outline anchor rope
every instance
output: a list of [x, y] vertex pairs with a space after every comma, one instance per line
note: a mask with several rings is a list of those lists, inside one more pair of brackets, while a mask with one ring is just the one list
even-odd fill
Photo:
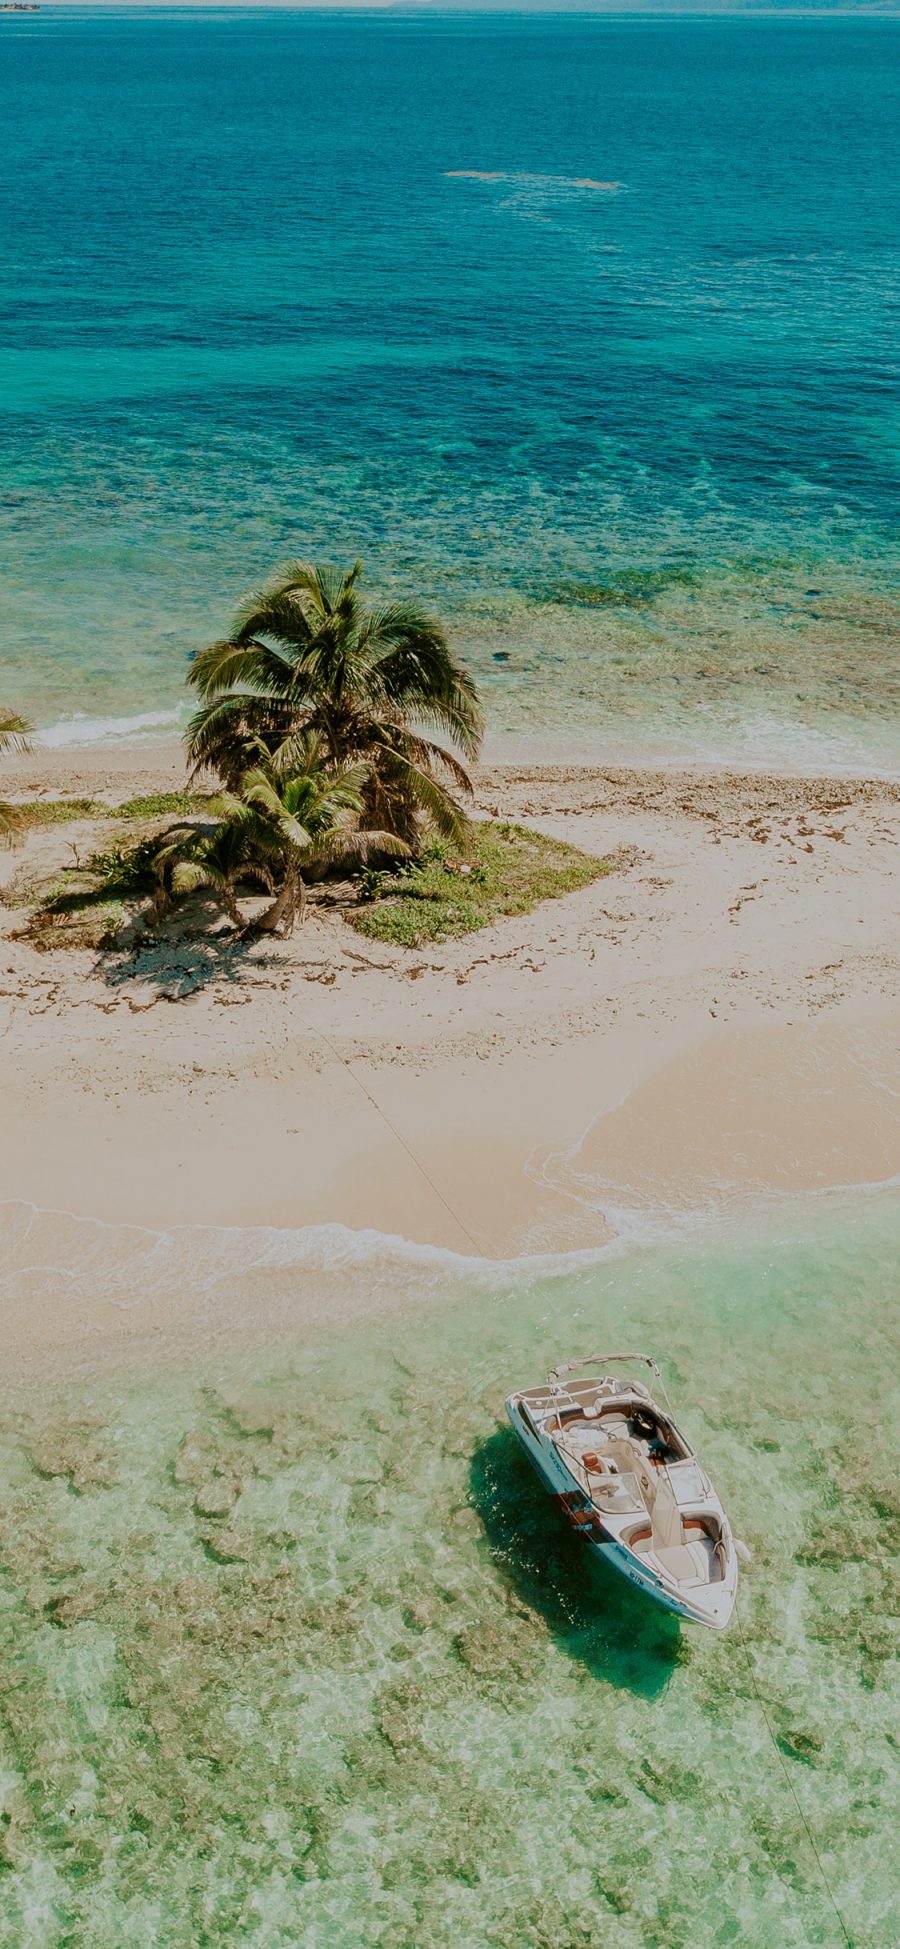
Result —
[[469, 1229], [441, 1190], [411, 1146], [389, 1117], [374, 1095], [352, 1066], [351, 1061], [342, 1055], [329, 1038], [320, 1030], [310, 1028], [310, 1033], [328, 1048], [336, 1062], [343, 1067], [427, 1183], [434, 1194], [470, 1245], [477, 1256], [484, 1257], [483, 1251]]
[[766, 1705], [758, 1684], [754, 1666], [745, 1636], [739, 1608], [736, 1600], [735, 1610], [740, 1638], [753, 1688], [768, 1734], [807, 1837], [812, 1854], [817, 1864], [823, 1885], [836, 1918], [847, 1949], [856, 1949], [833, 1891], [813, 1832], [797, 1793], [783, 1754], [776, 1738]]

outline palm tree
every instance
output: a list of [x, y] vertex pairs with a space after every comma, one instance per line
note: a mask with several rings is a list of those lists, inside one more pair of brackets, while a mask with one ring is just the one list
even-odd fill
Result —
[[484, 725], [474, 682], [451, 653], [442, 627], [414, 602], [396, 602], [368, 608], [358, 595], [359, 562], [347, 572], [298, 561], [288, 563], [265, 589], [247, 599], [235, 617], [231, 636], [201, 651], [189, 677], [203, 701], [188, 729], [188, 751], [195, 771], [212, 766], [232, 789], [246, 770], [251, 740], [270, 754], [296, 737], [318, 736], [329, 764], [338, 767], [364, 762], [368, 768], [363, 797], [364, 823], [416, 843], [423, 817], [458, 845], [465, 842], [469, 824], [450, 787], [470, 792], [471, 782], [463, 761], [476, 758]]
[[203, 889], [213, 893], [237, 928], [243, 930], [244, 918], [237, 901], [237, 888], [240, 881], [257, 880], [270, 894], [275, 891], [272, 875], [264, 863], [254, 858], [246, 830], [237, 818], [231, 818], [211, 829], [197, 826], [183, 826], [167, 833], [156, 853], [155, 864], [157, 889], [152, 911], [162, 919], [176, 896]]
[[321, 739], [311, 735], [290, 739], [271, 755], [259, 744], [256, 763], [243, 774], [238, 792], [224, 795], [222, 822], [212, 831], [185, 826], [167, 835], [157, 856], [158, 910], [174, 895], [204, 887], [215, 893], [236, 925], [243, 927], [243, 917], [237, 904], [237, 888], [240, 881], [255, 878], [275, 896], [269, 908], [251, 924], [251, 931], [291, 931], [305, 904], [305, 873], [314, 867], [352, 858], [355, 863], [375, 854], [406, 855], [410, 849], [404, 840], [384, 830], [359, 830], [359, 816], [368, 775], [365, 764], [329, 767]]
[[[20, 715], [4, 710], [0, 710], [0, 752], [11, 750], [23, 751], [28, 749], [28, 734], [30, 727]], [[16, 809], [0, 799], [0, 840], [10, 841], [14, 836], [18, 817]]]

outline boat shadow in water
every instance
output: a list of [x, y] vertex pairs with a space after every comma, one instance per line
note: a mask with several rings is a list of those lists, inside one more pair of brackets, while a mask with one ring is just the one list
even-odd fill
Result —
[[543, 1617], [560, 1647], [595, 1677], [650, 1700], [664, 1689], [683, 1651], [679, 1621], [633, 1591], [627, 1582], [608, 1569], [569, 1529], [525, 1458], [511, 1430], [500, 1428], [473, 1451], [470, 1474], [469, 1501], [482, 1522], [491, 1557], [512, 1592], [529, 1610]]

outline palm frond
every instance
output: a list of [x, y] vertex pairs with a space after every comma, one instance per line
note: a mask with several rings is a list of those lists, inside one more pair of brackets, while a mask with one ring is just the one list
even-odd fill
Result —
[[20, 714], [0, 709], [0, 751], [25, 751], [29, 749], [28, 737], [31, 727]]
[[365, 641], [384, 658], [389, 652], [415, 645], [423, 657], [431, 656], [445, 658], [450, 655], [446, 633], [440, 621], [415, 600], [399, 601], [395, 600], [369, 608], [365, 618]]
[[433, 731], [461, 751], [468, 762], [473, 763], [478, 757], [483, 735], [483, 721], [479, 712], [475, 723], [453, 703], [449, 705], [436, 696], [429, 699], [409, 700], [407, 720], [425, 729]]
[[443, 730], [471, 760], [477, 756], [483, 734], [484, 722], [474, 681], [452, 655], [442, 630], [423, 617], [421, 627], [415, 627], [412, 615], [406, 635], [399, 635], [377, 664], [377, 685], [384, 698], [404, 712]]
[[385, 733], [383, 741], [387, 748], [400, 754], [423, 770], [431, 772], [445, 770], [457, 786], [468, 795], [472, 794], [473, 788], [472, 781], [465, 767], [452, 751], [410, 729], [390, 727]]
[[365, 761], [345, 765], [327, 772], [327, 801], [330, 806], [358, 812], [363, 793], [371, 771], [371, 765]]
[[224, 779], [235, 782], [260, 750], [280, 745], [295, 725], [295, 714], [282, 703], [237, 690], [202, 705], [189, 722], [186, 732], [187, 751], [192, 777], [205, 768], [217, 769]]
[[396, 835], [386, 831], [354, 829], [346, 832], [334, 832], [315, 841], [307, 854], [308, 862], [320, 864], [338, 864], [344, 860], [365, 864], [375, 857], [407, 858], [411, 856], [412, 847]]
[[357, 581], [362, 573], [362, 564], [358, 559], [349, 570], [341, 570], [331, 565], [293, 559], [282, 563], [268, 587], [273, 590], [290, 590], [309, 597], [314, 605], [321, 621], [334, 614], [353, 592]]
[[242, 784], [242, 793], [246, 807], [262, 814], [273, 828], [279, 839], [298, 852], [303, 852], [311, 843], [312, 835], [287, 808], [276, 784], [261, 766], [245, 774]]
[[205, 887], [221, 888], [223, 878], [222, 872], [207, 860], [197, 859], [185, 859], [177, 862], [172, 871], [169, 884], [173, 894], [190, 892]]
[[249, 695], [260, 697], [279, 697], [290, 684], [293, 673], [293, 663], [269, 645], [257, 640], [255, 635], [239, 640], [228, 639], [208, 645], [197, 654], [189, 673], [189, 682], [205, 698], [216, 697], [244, 686]]
[[20, 814], [17, 807], [4, 801], [0, 801], [0, 845], [9, 847], [17, 843], [19, 838]]
[[327, 758], [323, 739], [319, 733], [307, 724], [303, 724], [269, 752], [263, 755], [273, 771], [284, 777], [310, 773], [326, 766]]
[[292, 660], [316, 634], [321, 626], [321, 620], [312, 597], [300, 590], [279, 587], [253, 593], [237, 610], [232, 625], [232, 637], [238, 644], [265, 637], [271, 639], [287, 651]]
[[470, 821], [443, 786], [429, 773], [397, 754], [391, 753], [390, 770], [396, 783], [420, 812], [425, 815], [440, 835], [463, 849], [467, 843], [471, 832]]

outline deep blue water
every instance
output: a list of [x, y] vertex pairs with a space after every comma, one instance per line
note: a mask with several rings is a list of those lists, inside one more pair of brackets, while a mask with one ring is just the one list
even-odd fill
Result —
[[445, 615], [485, 686], [492, 729], [542, 739], [840, 762], [889, 757], [896, 742], [900, 471], [900, 23], [886, 20], [654, 19], [49, 12], [0, 18], [0, 494], [2, 693], [42, 722], [176, 709], [190, 650], [225, 626], [237, 597], [287, 552], [364, 559], [374, 585], [421, 589]]

